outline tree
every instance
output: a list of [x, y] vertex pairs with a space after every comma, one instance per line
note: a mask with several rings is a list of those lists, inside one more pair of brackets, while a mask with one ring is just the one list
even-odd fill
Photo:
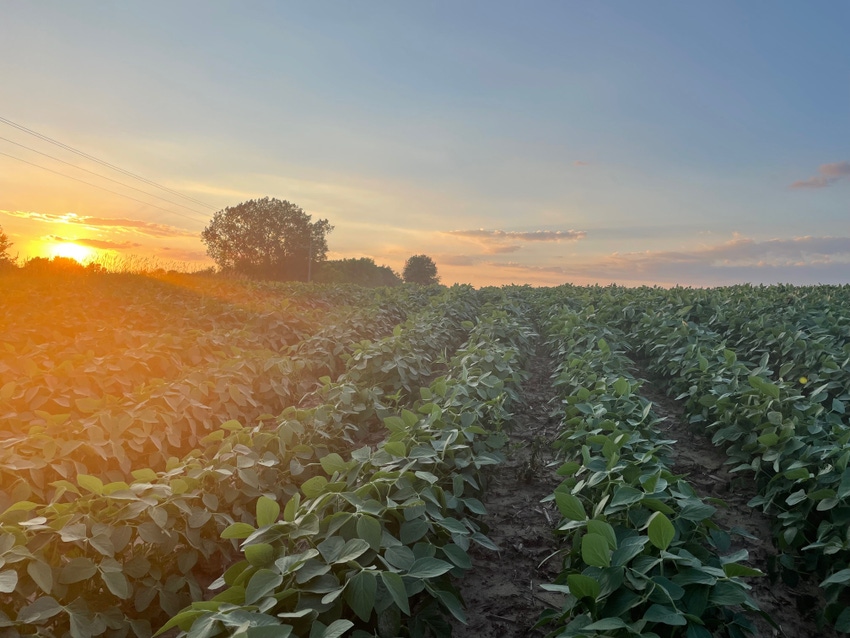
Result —
[[369, 287], [394, 286], [402, 283], [401, 279], [390, 267], [377, 265], [372, 258], [353, 258], [327, 261], [320, 265], [315, 280], [324, 283], [350, 283]]
[[15, 260], [8, 252], [12, 245], [4, 231], [0, 228], [0, 271], [13, 268], [15, 265]]
[[433, 260], [425, 254], [411, 256], [405, 264], [403, 272], [403, 278], [406, 283], [414, 283], [426, 285], [435, 284], [439, 283], [440, 278], [437, 274], [437, 267]]
[[210, 223], [201, 233], [202, 241], [207, 245], [207, 252], [222, 271], [239, 273], [258, 279], [293, 280], [308, 280], [313, 267], [326, 259], [327, 248], [326, 235], [334, 229], [325, 218], [312, 223], [312, 218], [299, 207], [287, 201], [267, 197], [262, 199], [252, 200], [216, 212]]

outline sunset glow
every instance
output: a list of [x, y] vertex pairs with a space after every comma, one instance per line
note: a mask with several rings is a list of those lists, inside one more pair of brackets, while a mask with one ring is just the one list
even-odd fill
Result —
[[89, 261], [97, 255], [97, 251], [93, 249], [71, 242], [55, 243], [50, 249], [51, 257], [59, 257], [70, 258], [82, 263]]

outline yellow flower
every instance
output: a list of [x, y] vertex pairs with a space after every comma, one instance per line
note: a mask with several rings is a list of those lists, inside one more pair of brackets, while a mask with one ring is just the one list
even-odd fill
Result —
[[801, 384], [805, 385], [808, 381], [808, 379], [804, 376], [803, 376], [799, 378], [800, 385]]

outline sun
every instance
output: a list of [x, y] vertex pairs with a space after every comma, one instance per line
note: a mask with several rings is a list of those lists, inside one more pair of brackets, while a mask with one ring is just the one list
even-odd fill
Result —
[[93, 249], [71, 242], [62, 242], [51, 247], [51, 256], [58, 257], [70, 258], [82, 263], [97, 254]]

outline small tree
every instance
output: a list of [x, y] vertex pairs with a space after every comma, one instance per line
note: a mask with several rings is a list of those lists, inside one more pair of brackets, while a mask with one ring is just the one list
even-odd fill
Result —
[[0, 228], [0, 271], [10, 269], [15, 266], [15, 259], [11, 257], [8, 251], [13, 245], [9, 240], [1, 226]]
[[248, 201], [216, 212], [210, 223], [201, 233], [202, 241], [207, 245], [207, 252], [222, 271], [236, 272], [256, 278], [283, 280], [307, 280], [313, 266], [325, 260], [328, 249], [326, 235], [334, 228], [324, 219], [314, 222], [301, 208], [287, 201], [267, 197], [262, 199]]
[[406, 283], [414, 283], [426, 285], [435, 284], [439, 283], [440, 278], [437, 274], [437, 267], [433, 260], [425, 254], [411, 256], [405, 264], [403, 272], [403, 278]]

